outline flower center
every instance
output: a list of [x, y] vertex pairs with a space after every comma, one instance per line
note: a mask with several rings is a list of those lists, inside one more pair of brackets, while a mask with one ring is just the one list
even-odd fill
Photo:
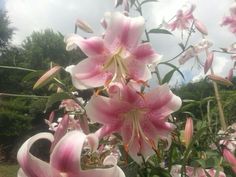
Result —
[[142, 109], [134, 109], [129, 112], [125, 114], [125, 118], [127, 121], [131, 121], [132, 128], [132, 132], [131, 137], [128, 144], [127, 145], [128, 147], [132, 146], [132, 145], [136, 139], [137, 138], [139, 145], [139, 152], [141, 149], [141, 145], [143, 140], [148, 144], [150, 144], [151, 140], [151, 139], [146, 136], [140, 124], [141, 123], [141, 119], [146, 112], [148, 110]]
[[115, 54], [104, 63], [103, 68], [104, 71], [108, 71], [112, 73], [113, 74], [111, 79], [110, 82], [115, 81], [120, 81], [120, 79], [126, 80], [128, 74], [128, 70], [126, 65], [124, 61], [124, 57], [122, 57], [122, 48], [120, 48]]

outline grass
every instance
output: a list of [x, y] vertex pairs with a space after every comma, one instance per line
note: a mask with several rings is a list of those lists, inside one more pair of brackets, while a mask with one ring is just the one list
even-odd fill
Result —
[[4, 164], [6, 163], [2, 164], [0, 162], [0, 177], [15, 177], [17, 176], [17, 172], [19, 168], [19, 166], [15, 164]]

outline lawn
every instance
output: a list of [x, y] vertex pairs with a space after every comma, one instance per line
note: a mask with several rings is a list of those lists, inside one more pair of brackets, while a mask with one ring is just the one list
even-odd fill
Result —
[[0, 162], [0, 177], [16, 177], [17, 175], [17, 173], [19, 166], [15, 164], [1, 164]]

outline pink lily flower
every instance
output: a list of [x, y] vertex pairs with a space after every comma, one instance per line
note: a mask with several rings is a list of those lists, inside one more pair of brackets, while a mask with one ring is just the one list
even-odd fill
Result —
[[235, 158], [234, 154], [231, 153], [227, 148], [223, 148], [223, 156], [227, 162], [231, 165], [231, 167], [235, 174], [236, 174], [236, 156]]
[[125, 11], [128, 12], [129, 12], [129, 5], [128, 0], [115, 0], [115, 7], [118, 7], [119, 5], [123, 5]]
[[[211, 169], [207, 169], [203, 170], [205, 169], [198, 167], [200, 168], [195, 168], [188, 166], [186, 166], [186, 175], [190, 177], [208, 177], [209, 174], [210, 176], [211, 177], [216, 177], [214, 176], [218, 173], [217, 172], [216, 170], [212, 168]], [[171, 172], [170, 173], [172, 177], [180, 177], [181, 175], [181, 170], [182, 166], [180, 165], [173, 165], [171, 169]], [[219, 177], [225, 177], [227, 176], [223, 173], [225, 172], [219, 171]], [[207, 171], [208, 175], [206, 173]]]
[[181, 9], [181, 10], [178, 11], [175, 17], [175, 20], [169, 24], [170, 29], [173, 31], [176, 29], [183, 30], [185, 30], [189, 28], [189, 23], [194, 20], [193, 12], [196, 7], [195, 5], [191, 4], [190, 8], [186, 10], [185, 11]]
[[72, 112], [73, 111], [77, 111], [81, 108], [79, 104], [77, 103], [72, 99], [65, 99], [64, 101], [63, 99], [59, 107], [59, 108], [63, 108], [64, 107], [66, 111]]
[[105, 20], [107, 24], [106, 30], [103, 38], [101, 37], [93, 37], [85, 39], [77, 35], [72, 35], [65, 39], [67, 43], [67, 49], [70, 50], [78, 46], [89, 57], [76, 65], [68, 67], [67, 71], [71, 73], [73, 85], [78, 89], [85, 89], [103, 86], [111, 82], [121, 82], [126, 83], [126, 80], [142, 81], [146, 81], [151, 78], [151, 73], [148, 67], [148, 65], [159, 60], [159, 55], [154, 51], [149, 43], [139, 43], [142, 34], [144, 30], [144, 18], [140, 16], [134, 18], [128, 17], [118, 12], [107, 15]]
[[196, 57], [197, 58], [199, 54], [207, 49], [209, 49], [213, 44], [213, 43], [205, 39], [202, 39], [202, 40], [192, 47], [188, 49], [180, 56], [179, 61], [180, 65], [182, 65], [190, 59], [194, 57]]
[[[53, 150], [50, 157], [50, 162], [43, 161], [36, 157], [32, 155], [29, 151], [32, 145], [38, 140], [43, 139], [47, 139], [52, 142], [53, 140], [53, 135], [49, 133], [40, 133], [33, 136], [26, 141], [21, 147], [18, 152], [17, 157], [19, 163], [21, 167], [18, 172], [18, 177], [81, 177], [114, 177], [112, 176], [121, 177], [125, 177], [123, 171], [116, 165], [117, 161], [115, 157], [111, 156], [106, 157], [103, 162], [104, 165], [112, 165], [112, 167], [106, 168], [98, 168], [86, 170], [81, 170], [81, 153], [84, 145], [87, 141], [87, 143], [97, 145], [96, 141], [99, 141], [90, 135], [88, 136], [79, 131], [71, 131], [64, 136], [57, 144]], [[91, 149], [95, 149], [92, 146]]]
[[236, 3], [235, 4], [234, 2], [230, 8], [230, 16], [227, 16], [223, 18], [223, 21], [221, 25], [223, 26], [227, 26], [228, 25], [231, 32], [235, 34], [236, 34]]
[[113, 132], [117, 132], [121, 134], [126, 149], [129, 154], [136, 162], [141, 163], [143, 159], [137, 154], [142, 154], [145, 159], [150, 156], [154, 154], [153, 147], [154, 149], [158, 138], [167, 137], [170, 133], [175, 127], [175, 126], [167, 121], [169, 115], [173, 112], [179, 109], [181, 105], [181, 99], [172, 93], [167, 85], [162, 85], [148, 93], [142, 94], [129, 87], [125, 86], [120, 88], [119, 97], [114, 97], [110, 98], [102, 96], [98, 96], [94, 95], [91, 99], [86, 107], [87, 112], [89, 118], [96, 122], [103, 124], [103, 127], [96, 132], [99, 138], [101, 138], [112, 133]]

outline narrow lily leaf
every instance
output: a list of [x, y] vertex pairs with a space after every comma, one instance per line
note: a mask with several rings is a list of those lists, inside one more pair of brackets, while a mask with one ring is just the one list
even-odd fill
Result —
[[33, 87], [33, 89], [37, 89], [43, 86], [49, 82], [49, 81], [53, 79], [55, 75], [59, 72], [62, 67], [60, 66], [55, 66], [48, 71], [42, 76], [40, 77], [38, 81], [37, 81]]
[[169, 82], [171, 79], [175, 71], [175, 69], [172, 70], [165, 75], [162, 81], [162, 83], [169, 83]]
[[153, 33], [166, 34], [173, 35], [171, 32], [165, 29], [155, 28], [157, 29], [152, 29], [147, 33]]
[[194, 144], [202, 135], [203, 135], [204, 131], [205, 133], [208, 127], [204, 127], [202, 128], [196, 132], [196, 134], [194, 135], [192, 140], [184, 153], [183, 163], [182, 164], [181, 175], [183, 175], [184, 169], [186, 165], [187, 160]]
[[151, 2], [159, 2], [156, 0], [144, 0], [144, 1], [140, 3], [140, 6], [146, 3]]
[[67, 93], [63, 92], [59, 92], [61, 93], [56, 93], [51, 95], [48, 100], [46, 105], [46, 109], [51, 107], [54, 103], [61, 101], [64, 99], [69, 99], [70, 97]]
[[171, 177], [171, 176], [168, 171], [160, 167], [155, 167], [157, 168], [153, 168], [151, 171], [150, 176], [156, 176], [167, 177]]
[[134, 5], [136, 0], [130, 0], [131, 4], [131, 7]]
[[219, 84], [227, 86], [231, 86], [234, 84], [232, 82], [227, 79], [221, 77], [216, 75], [211, 74], [207, 76], [210, 80], [214, 81]]
[[183, 99], [182, 102], [185, 103], [189, 103], [196, 102], [196, 100], [187, 99]]
[[184, 52], [185, 48], [185, 47], [183, 43], [180, 43], [178, 44]]
[[164, 62], [160, 62], [159, 65], [162, 64], [163, 64], [167, 65], [171, 67], [181, 75], [184, 80], [185, 78], [183, 74], [179, 69], [179, 68], [174, 65], [170, 63]]
[[195, 119], [195, 115], [193, 113], [186, 111], [185, 112], [181, 112], [189, 115], [191, 116], [191, 117]]

